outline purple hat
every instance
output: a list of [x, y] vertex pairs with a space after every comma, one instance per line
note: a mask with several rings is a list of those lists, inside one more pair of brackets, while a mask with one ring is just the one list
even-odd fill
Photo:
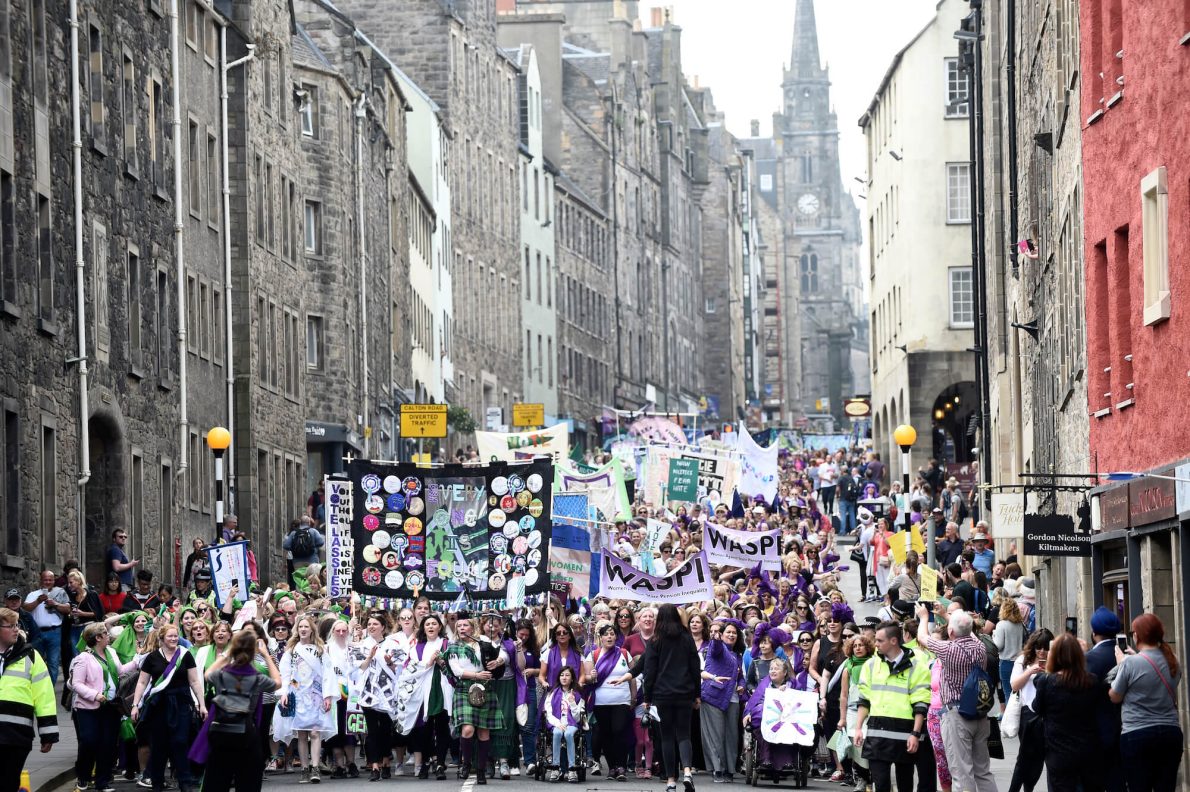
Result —
[[831, 610], [831, 619], [845, 624], [854, 621], [854, 612], [852, 608], [845, 603], [833, 603]]

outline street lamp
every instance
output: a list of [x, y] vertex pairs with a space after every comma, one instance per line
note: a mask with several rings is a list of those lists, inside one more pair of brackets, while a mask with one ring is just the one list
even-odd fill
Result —
[[215, 486], [215, 533], [214, 541], [217, 545], [221, 538], [221, 532], [224, 519], [223, 470], [223, 455], [231, 443], [231, 435], [226, 428], [218, 426], [210, 429], [207, 435], [207, 443], [214, 456]]
[[[903, 485], [905, 513], [906, 541], [908, 547], [912, 537], [908, 532], [911, 526], [909, 515], [910, 510], [910, 451], [917, 438], [917, 433], [914, 427], [908, 424], [901, 424], [893, 432], [894, 442], [901, 448], [903, 465]], [[927, 562], [930, 566], [934, 567], [935, 557], [934, 530], [928, 530], [929, 540]]]

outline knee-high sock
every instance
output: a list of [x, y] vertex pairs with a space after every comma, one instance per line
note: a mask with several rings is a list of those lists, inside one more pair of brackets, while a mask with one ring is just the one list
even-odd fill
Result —
[[489, 750], [490, 740], [479, 740], [477, 737], [477, 759], [476, 766], [479, 772], [484, 772], [486, 769]]
[[460, 737], [460, 743], [461, 761], [464, 766], [470, 766], [473, 753], [472, 747], [474, 738]]

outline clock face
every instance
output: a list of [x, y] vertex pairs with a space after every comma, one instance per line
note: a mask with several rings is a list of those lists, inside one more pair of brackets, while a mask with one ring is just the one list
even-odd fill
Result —
[[799, 197], [797, 201], [797, 207], [799, 212], [804, 215], [809, 216], [816, 214], [819, 209], [819, 199], [814, 195], [810, 193], [806, 193]]

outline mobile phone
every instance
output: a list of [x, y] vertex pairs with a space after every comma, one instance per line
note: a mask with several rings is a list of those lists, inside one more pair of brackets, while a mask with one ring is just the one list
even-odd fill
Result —
[[1065, 628], [1067, 633], [1073, 634], [1077, 634], [1077, 617], [1067, 617], [1065, 620]]
[[237, 588], [239, 584], [238, 579], [232, 579], [231, 584], [233, 586], [237, 586]]
[[1128, 647], [1128, 638], [1126, 634], [1118, 634], [1116, 637], [1116, 644], [1118, 648], [1122, 651], [1127, 651]]

